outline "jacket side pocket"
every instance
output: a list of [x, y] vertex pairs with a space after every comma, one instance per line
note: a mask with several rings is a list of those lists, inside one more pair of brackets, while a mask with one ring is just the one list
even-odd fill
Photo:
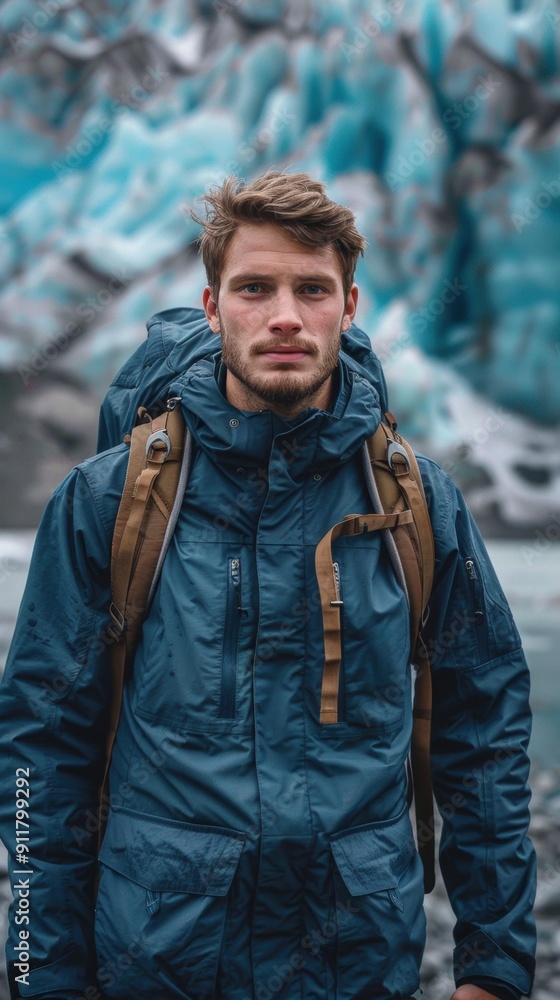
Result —
[[419, 986], [419, 971], [425, 939], [425, 920], [423, 910], [423, 879], [422, 866], [415, 847], [407, 807], [399, 815], [388, 820], [366, 824], [338, 832], [331, 837], [330, 844], [335, 866], [333, 871], [337, 914], [337, 1000], [375, 996], [411, 995]]
[[213, 1000], [227, 907], [227, 897], [244, 844], [245, 835], [235, 830], [179, 822], [120, 808], [111, 814], [100, 854], [101, 876], [96, 910], [95, 931], [101, 989], [111, 998], [145, 997], [171, 995], [189, 1000]]

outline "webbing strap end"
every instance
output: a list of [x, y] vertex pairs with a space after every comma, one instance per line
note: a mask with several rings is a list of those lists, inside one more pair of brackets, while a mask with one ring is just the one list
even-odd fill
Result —
[[107, 634], [111, 639], [115, 643], [120, 641], [124, 635], [126, 630], [126, 620], [124, 616], [114, 603], [112, 602], [109, 608], [109, 614], [112, 620], [112, 624], [109, 625], [107, 629]]

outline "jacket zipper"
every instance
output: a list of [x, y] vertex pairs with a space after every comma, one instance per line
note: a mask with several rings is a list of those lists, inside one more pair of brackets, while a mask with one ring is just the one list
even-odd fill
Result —
[[241, 564], [239, 558], [230, 558], [228, 565], [228, 581], [226, 603], [226, 613], [222, 668], [222, 679], [219, 718], [235, 719], [236, 681], [238, 642], [241, 616], [243, 612], [241, 588]]
[[468, 558], [465, 563], [470, 583], [472, 601], [475, 623], [478, 626], [482, 625], [485, 619], [484, 604], [482, 593], [482, 588], [475, 561], [472, 558]]
[[[338, 703], [338, 719], [343, 722], [346, 721], [346, 701], [344, 659], [344, 620], [343, 613], [344, 609], [341, 605], [339, 609], [340, 619], [340, 628], [341, 658], [339, 680]], [[343, 601], [340, 569], [339, 562], [334, 562], [333, 566], [335, 583], [336, 597], [338, 601]]]

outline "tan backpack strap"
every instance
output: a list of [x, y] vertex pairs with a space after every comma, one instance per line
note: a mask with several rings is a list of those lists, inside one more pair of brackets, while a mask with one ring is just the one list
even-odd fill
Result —
[[152, 420], [142, 407], [138, 414], [141, 422], [134, 428], [130, 437], [130, 453], [125, 482], [114, 529], [111, 560], [111, 588], [112, 602], [110, 608], [112, 623], [107, 634], [113, 641], [111, 661], [112, 679], [112, 692], [106, 741], [104, 771], [100, 794], [99, 846], [102, 840], [107, 812], [106, 803], [109, 767], [120, 716], [126, 667], [133, 657], [141, 632], [141, 627], [149, 605], [148, 600], [179, 483], [184, 452], [185, 426], [181, 410], [177, 407], [162, 414]]
[[126, 644], [122, 641], [112, 648], [111, 679], [112, 686], [108, 725], [106, 734], [103, 773], [99, 796], [97, 840], [99, 853], [103, 839], [109, 810], [109, 800], [108, 775], [115, 739], [120, 717], [126, 662]]
[[342, 603], [338, 590], [332, 558], [332, 542], [342, 536], [361, 535], [366, 532], [391, 528], [413, 521], [410, 510], [399, 513], [387, 515], [376, 514], [358, 515], [349, 515], [330, 529], [318, 544], [315, 556], [315, 566], [321, 601], [323, 621], [325, 661], [323, 671], [320, 710], [320, 723], [325, 724], [338, 723], [338, 698], [341, 658], [341, 629], [340, 610]]
[[414, 517], [414, 526], [393, 533], [406, 580], [410, 607], [411, 657], [416, 662], [419, 631], [425, 621], [432, 587], [435, 561], [433, 534], [420, 473], [415, 455], [409, 444], [388, 425], [381, 422], [376, 432], [367, 442], [367, 449], [384, 511], [393, 511], [407, 507], [412, 510]]
[[[114, 619], [117, 630], [124, 631], [125, 611], [132, 574], [132, 569], [140, 532], [155, 481], [169, 452], [164, 439], [167, 413], [153, 421], [136, 426], [131, 436], [130, 455], [123, 496], [117, 517], [113, 538], [111, 568], [111, 590], [112, 596], [111, 615]], [[148, 442], [154, 434], [156, 438], [147, 450]]]
[[420, 558], [418, 564], [421, 569], [421, 615], [413, 648], [413, 660], [417, 668], [414, 696], [411, 748], [411, 759], [417, 827], [418, 847], [424, 870], [424, 888], [426, 893], [431, 892], [435, 884], [435, 829], [430, 757], [432, 705], [432, 685], [431, 668], [427, 651], [421, 637], [420, 630], [426, 620], [433, 581], [435, 565], [434, 540], [420, 473], [415, 455], [407, 441], [400, 437], [400, 442], [409, 457], [409, 468], [399, 454], [394, 456], [397, 467], [395, 474], [410, 506], [414, 511]]
[[421, 625], [425, 624], [425, 617], [428, 606], [433, 584], [435, 564], [435, 554], [433, 534], [421, 476], [416, 457], [413, 450], [404, 438], [399, 437], [399, 442], [406, 452], [408, 459], [408, 468], [403, 453], [393, 453], [392, 463], [399, 486], [403, 492], [410, 508], [414, 513], [414, 522], [418, 539], [421, 567], [422, 596], [421, 600], [422, 614]]
[[433, 889], [435, 882], [435, 843], [433, 797], [430, 760], [432, 701], [432, 682], [429, 658], [421, 638], [421, 629], [426, 620], [434, 575], [435, 555], [432, 529], [421, 477], [416, 457], [410, 446], [396, 431], [396, 422], [392, 414], [387, 413], [387, 423], [380, 424], [375, 435], [367, 441], [367, 448], [383, 510], [391, 511], [407, 507], [414, 513], [414, 524], [397, 528], [393, 535], [404, 574], [408, 593], [410, 615], [411, 657], [417, 669], [415, 683], [411, 745], [411, 755], [418, 847], [424, 870], [424, 887], [426, 894]]
[[410, 758], [412, 770], [418, 849], [424, 871], [424, 891], [429, 894], [435, 886], [435, 827], [430, 755], [432, 703], [432, 686], [431, 669], [427, 650], [420, 659], [415, 684]]

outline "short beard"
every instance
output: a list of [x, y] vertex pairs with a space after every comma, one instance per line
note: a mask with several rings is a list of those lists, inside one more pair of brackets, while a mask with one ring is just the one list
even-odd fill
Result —
[[[320, 369], [304, 378], [293, 372], [278, 372], [267, 378], [254, 377], [250, 359], [244, 359], [237, 349], [235, 341], [231, 340], [222, 328], [222, 360], [227, 368], [245, 388], [249, 396], [259, 403], [265, 403], [280, 410], [289, 410], [302, 403], [302, 410], [307, 405], [312, 405], [312, 400], [337, 368], [341, 344], [341, 333], [336, 342], [329, 346], [327, 353], [322, 357]], [[317, 358], [318, 352], [315, 345], [301, 342], [301, 346], [305, 348], [310, 355]], [[253, 346], [252, 353], [256, 354], [270, 347], [269, 343]]]

